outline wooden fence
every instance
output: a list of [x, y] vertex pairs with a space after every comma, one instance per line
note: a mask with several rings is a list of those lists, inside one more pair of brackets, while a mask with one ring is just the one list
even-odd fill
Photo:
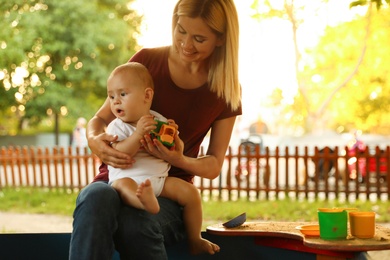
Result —
[[[243, 198], [250, 200], [267, 199], [280, 199], [288, 197], [313, 200], [320, 199], [338, 199], [342, 200], [373, 199], [388, 200], [390, 196], [390, 181], [387, 177], [390, 173], [387, 165], [390, 165], [390, 146], [383, 150], [376, 147], [360, 152], [346, 152], [348, 147], [336, 147], [323, 149], [303, 147], [305, 149], [276, 148], [273, 152], [267, 147], [261, 151], [256, 147], [240, 146], [235, 154], [229, 146], [220, 176], [212, 181], [195, 177], [195, 184], [199, 189], [204, 200], [237, 200]], [[7, 187], [44, 187], [77, 191], [92, 181], [93, 177], [98, 173], [100, 162], [97, 157], [89, 153], [87, 149], [82, 150], [69, 147], [42, 148], [38, 147], [2, 147], [0, 158], [0, 188]]]
[[98, 173], [98, 169], [100, 162], [97, 157], [89, 153], [87, 149], [82, 149], [71, 147], [55, 147], [51, 149], [38, 147], [2, 147], [0, 157], [0, 187], [37, 187], [60, 188], [64, 188], [72, 190], [79, 189], [92, 181], [94, 176]]

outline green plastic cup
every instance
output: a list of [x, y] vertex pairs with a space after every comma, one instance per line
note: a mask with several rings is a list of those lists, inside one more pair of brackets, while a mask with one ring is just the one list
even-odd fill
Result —
[[320, 238], [326, 240], [335, 240], [346, 239], [347, 235], [347, 231], [348, 215], [346, 210], [339, 211], [335, 210], [333, 211], [318, 211], [319, 224], [320, 228]]

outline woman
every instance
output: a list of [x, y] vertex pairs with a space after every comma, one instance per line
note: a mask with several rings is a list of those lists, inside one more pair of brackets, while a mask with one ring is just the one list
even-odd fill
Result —
[[[132, 57], [131, 61], [139, 62], [147, 67], [153, 78], [155, 86], [155, 92], [152, 109], [160, 112], [177, 123], [180, 134], [175, 140], [175, 150], [170, 151], [160, 143], [145, 136], [142, 144], [149, 153], [168, 162], [172, 165], [169, 176], [176, 176], [192, 183], [193, 176], [214, 179], [219, 175], [224, 159], [236, 117], [241, 114], [241, 98], [238, 77], [238, 19], [236, 9], [232, 0], [180, 0], [175, 7], [173, 15], [173, 46], [150, 49], [143, 49]], [[107, 183], [107, 167], [102, 165], [97, 180], [83, 189], [78, 197], [75, 211], [70, 251], [70, 259], [110, 259], [115, 247], [120, 253], [122, 259], [167, 259], [165, 245], [174, 244], [186, 237], [181, 208], [175, 202], [159, 197], [160, 211], [156, 216], [130, 207], [123, 206], [117, 193]], [[105, 134], [104, 129], [114, 118], [107, 100], [88, 124], [87, 133], [90, 148], [104, 163], [114, 167], [125, 168], [131, 167], [134, 161], [125, 154], [112, 149], [108, 144], [115, 141], [116, 137]], [[209, 146], [205, 156], [198, 157], [201, 141], [211, 129]], [[217, 251], [211, 242], [209, 253]]]

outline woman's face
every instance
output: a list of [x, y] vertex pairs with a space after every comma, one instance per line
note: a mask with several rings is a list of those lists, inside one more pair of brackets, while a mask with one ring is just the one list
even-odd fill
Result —
[[214, 50], [216, 46], [220, 46], [224, 43], [210, 28], [203, 20], [202, 18], [192, 18], [184, 16], [180, 16], [176, 25], [174, 32], [174, 43], [182, 60], [188, 62], [197, 62], [205, 60], [210, 57]]

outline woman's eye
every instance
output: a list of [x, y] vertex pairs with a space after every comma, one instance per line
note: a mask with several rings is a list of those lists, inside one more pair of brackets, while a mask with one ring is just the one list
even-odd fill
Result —
[[195, 37], [195, 41], [200, 42], [198, 43], [202, 43], [206, 40], [204, 38], [200, 37]]
[[182, 34], [185, 34], [187, 32], [179, 25], [177, 25], [177, 31]]

